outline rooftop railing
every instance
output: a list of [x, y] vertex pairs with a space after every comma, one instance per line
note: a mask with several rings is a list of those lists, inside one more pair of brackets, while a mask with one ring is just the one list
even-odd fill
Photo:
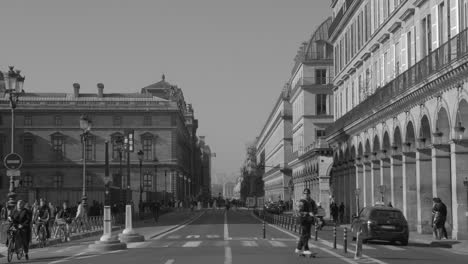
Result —
[[460, 33], [419, 61], [414, 65], [381, 88], [379, 88], [371, 95], [336, 121], [326, 129], [326, 134], [330, 135], [335, 133], [339, 130], [343, 130], [345, 127], [358, 120], [367, 117], [369, 113], [376, 112], [385, 105], [392, 104], [394, 99], [416, 85], [421, 83], [426, 80], [432, 75], [439, 72], [444, 68], [453, 62], [467, 55], [468, 53], [468, 28]]

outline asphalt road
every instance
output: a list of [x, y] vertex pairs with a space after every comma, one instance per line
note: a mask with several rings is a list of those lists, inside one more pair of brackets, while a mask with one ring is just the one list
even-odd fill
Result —
[[[177, 228], [165, 234], [137, 243], [130, 243], [127, 250], [106, 252], [94, 252], [87, 249], [89, 244], [94, 242], [95, 237], [43, 249], [32, 250], [29, 263], [79, 263], [83, 264], [94, 263], [142, 263], [146, 262], [168, 264], [230, 264], [269, 263], [273, 264], [296, 263], [375, 263], [383, 264], [390, 263], [443, 263], [448, 261], [452, 263], [466, 263], [467, 255], [455, 254], [448, 249], [442, 248], [433, 248], [416, 244], [405, 246], [392, 245], [385, 243], [370, 243], [364, 246], [364, 257], [355, 261], [353, 251], [354, 247], [350, 240], [349, 252], [345, 255], [340, 247], [342, 239], [338, 241], [339, 249], [333, 249], [331, 241], [333, 237], [330, 226], [320, 233], [319, 242], [311, 241], [312, 251], [319, 253], [316, 259], [299, 258], [293, 251], [297, 242], [297, 235], [269, 225], [266, 228], [266, 239], [263, 239], [262, 226], [261, 222], [248, 211], [243, 210], [226, 212], [222, 210], [208, 210], [189, 224]], [[2, 258], [2, 262], [6, 262], [6, 258]], [[18, 263], [15, 257], [14, 262]]]

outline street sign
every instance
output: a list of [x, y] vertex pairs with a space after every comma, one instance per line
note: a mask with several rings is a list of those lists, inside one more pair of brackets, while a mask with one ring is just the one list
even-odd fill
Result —
[[253, 197], [247, 197], [246, 199], [247, 207], [255, 207], [255, 198]]
[[14, 170], [8, 169], [7, 172], [7, 177], [19, 177], [20, 175], [20, 170]]
[[5, 157], [4, 162], [4, 164], [7, 169], [14, 170], [20, 169], [22, 165], [22, 161], [23, 163], [21, 156], [15, 153], [10, 153]]

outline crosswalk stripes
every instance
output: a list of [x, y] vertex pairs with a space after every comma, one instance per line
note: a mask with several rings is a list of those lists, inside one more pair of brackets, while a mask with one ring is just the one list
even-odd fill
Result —
[[259, 245], [254, 241], [250, 241], [246, 240], [248, 241], [241, 241], [241, 244], [246, 247], [255, 247]]
[[288, 246], [284, 243], [280, 241], [269, 241], [270, 244], [274, 247], [286, 247]]
[[382, 247], [386, 248], [390, 250], [399, 251], [404, 251], [405, 249], [403, 248], [390, 245], [383, 245]]
[[186, 242], [183, 246], [182, 244], [182, 247], [197, 247], [203, 242], [201, 241], [190, 241]]

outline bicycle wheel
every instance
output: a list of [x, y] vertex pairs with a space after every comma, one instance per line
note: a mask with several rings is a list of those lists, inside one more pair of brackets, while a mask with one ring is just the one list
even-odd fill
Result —
[[24, 255], [24, 251], [22, 247], [18, 250], [17, 255], [17, 259], [20, 260]]
[[65, 228], [67, 228], [63, 226], [61, 227], [60, 228], [60, 241], [63, 242], [61, 243], [66, 242], [66, 232]]
[[39, 247], [43, 248], [44, 246], [45, 248], [47, 233], [46, 235], [46, 230], [44, 225], [41, 225], [40, 229], [39, 230], [39, 242], [38, 240], [39, 244]]
[[8, 262], [11, 262], [13, 255], [13, 254], [15, 251], [15, 244], [14, 240], [9, 237], [8, 250], [7, 258]]

